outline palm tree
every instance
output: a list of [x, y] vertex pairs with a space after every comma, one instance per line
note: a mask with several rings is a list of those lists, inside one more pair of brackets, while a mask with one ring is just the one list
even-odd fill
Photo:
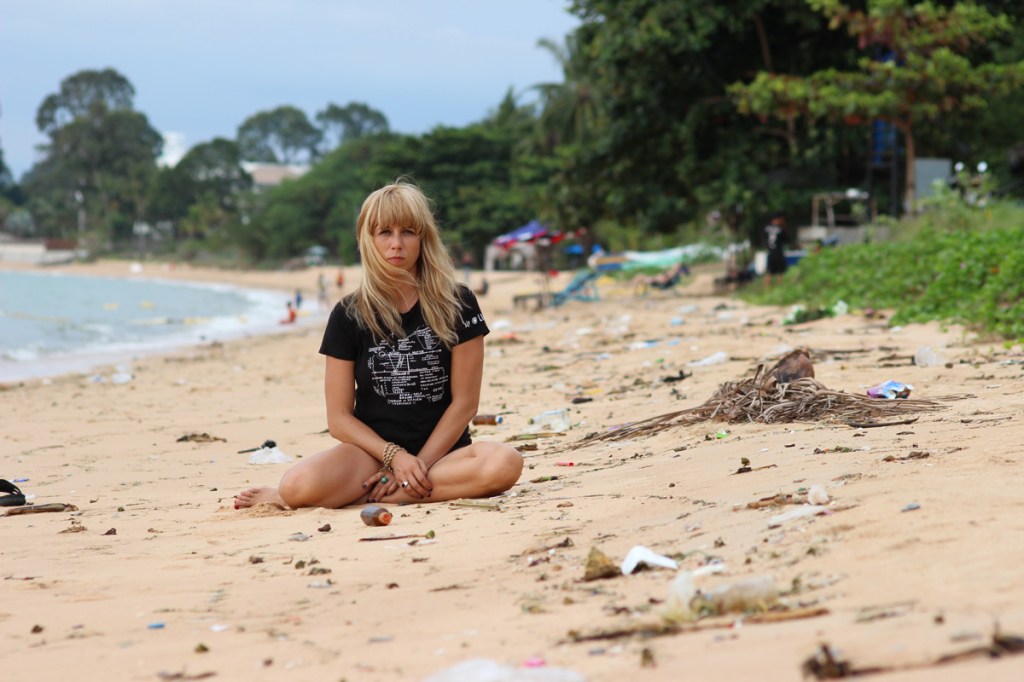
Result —
[[561, 45], [551, 39], [543, 38], [538, 41], [538, 46], [549, 51], [561, 67], [563, 74], [563, 83], [543, 83], [532, 86], [540, 95], [542, 107], [539, 122], [544, 148], [551, 149], [562, 144], [585, 142], [597, 123], [598, 114], [594, 88], [589, 79], [588, 65], [581, 51], [577, 33], [570, 33], [565, 39], [565, 44]]

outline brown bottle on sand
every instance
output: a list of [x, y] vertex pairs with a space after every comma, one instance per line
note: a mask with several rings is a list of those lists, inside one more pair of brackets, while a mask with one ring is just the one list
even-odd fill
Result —
[[492, 425], [501, 424], [503, 421], [503, 417], [499, 415], [487, 414], [478, 414], [473, 418], [472, 423], [474, 425]]
[[385, 508], [378, 506], [368, 506], [362, 510], [360, 516], [364, 524], [371, 526], [384, 526], [389, 525], [392, 519], [392, 514]]

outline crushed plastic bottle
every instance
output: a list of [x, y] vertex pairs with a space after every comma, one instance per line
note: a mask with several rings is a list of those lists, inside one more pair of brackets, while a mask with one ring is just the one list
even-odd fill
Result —
[[730, 359], [728, 354], [724, 351], [719, 351], [700, 360], [690, 361], [687, 365], [693, 367], [702, 366], [709, 366], [726, 363]]
[[915, 352], [914, 359], [914, 365], [920, 367], [934, 367], [944, 365], [946, 361], [941, 355], [929, 347], [922, 347]]
[[530, 420], [531, 427], [534, 432], [551, 431], [559, 432], [568, 430], [570, 426], [569, 415], [567, 409], [556, 409], [546, 411], [534, 416]]
[[763, 610], [778, 601], [778, 593], [773, 576], [767, 575], [759, 575], [716, 587], [697, 594], [691, 602], [691, 609], [697, 613], [722, 614]]
[[479, 414], [473, 417], [472, 424], [475, 425], [495, 425], [502, 424], [504, 420], [501, 415], [487, 414]]

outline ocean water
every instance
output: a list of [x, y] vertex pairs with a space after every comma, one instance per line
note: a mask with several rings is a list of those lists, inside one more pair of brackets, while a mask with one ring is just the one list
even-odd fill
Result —
[[138, 277], [126, 278], [99, 277], [0, 270], [0, 382], [55, 375], [73, 371], [84, 371], [101, 364], [128, 360], [137, 355], [153, 353], [207, 342], [280, 331], [288, 295], [282, 292], [242, 289], [222, 284], [173, 282]]

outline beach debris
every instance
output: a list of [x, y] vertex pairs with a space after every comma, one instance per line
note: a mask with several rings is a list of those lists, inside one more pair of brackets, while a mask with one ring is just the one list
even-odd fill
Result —
[[847, 421], [846, 425], [856, 428], [867, 428], [882, 427], [896, 425], [905, 425], [912, 424], [917, 421], [919, 417], [910, 418], [899, 420], [883, 422], [867, 422]]
[[192, 674], [183, 671], [179, 672], [165, 672], [161, 671], [157, 675], [160, 680], [167, 681], [181, 681], [204, 680], [216, 676], [216, 673], [211, 671], [207, 672]]
[[195, 653], [208, 653], [210, 649], [208, 646], [203, 643], [198, 643], [194, 649]]
[[867, 390], [867, 395], [872, 398], [893, 400], [900, 399], [900, 400], [907, 399], [913, 389], [913, 386], [892, 380], [888, 380], [868, 389]]
[[798, 348], [788, 353], [778, 360], [772, 368], [768, 370], [768, 377], [781, 384], [787, 384], [801, 378], [813, 378], [815, 375], [809, 351], [805, 348]]
[[273, 447], [262, 447], [253, 452], [250, 456], [248, 463], [253, 464], [276, 464], [289, 463], [294, 460], [275, 446]]
[[673, 427], [691, 425], [710, 420], [738, 423], [754, 422], [781, 423], [798, 421], [819, 422], [831, 419], [847, 422], [852, 420], [865, 421], [912, 412], [936, 411], [946, 408], [939, 401], [961, 400], [971, 396], [963, 395], [947, 396], [930, 400], [879, 400], [829, 389], [812, 377], [799, 378], [789, 383], [780, 383], [766, 371], [763, 364], [757, 367], [753, 377], [721, 384], [712, 397], [699, 406], [679, 411], [671, 412], [634, 422], [609, 431], [589, 434], [577, 445], [606, 440], [618, 441], [654, 434]]
[[688, 362], [688, 366], [693, 367], [702, 367], [711, 366], [728, 362], [730, 358], [725, 351], [719, 351], [702, 359]]
[[165, 623], [161, 622], [152, 622], [147, 625], [147, 629], [154, 630], [161, 630], [165, 628]]
[[199, 443], [220, 442], [226, 442], [226, 439], [220, 437], [209, 435], [211, 434], [205, 432], [199, 433], [194, 432], [189, 434], [184, 435], [178, 438], [175, 442], [195, 442]]
[[662, 377], [661, 381], [664, 383], [673, 383], [681, 381], [693, 376], [692, 372], [686, 374], [685, 370], [679, 370], [678, 375], [671, 375]]
[[71, 533], [77, 533], [86, 531], [87, 529], [79, 520], [75, 519], [71, 519], [71, 525], [67, 528], [59, 532], [60, 534]]
[[829, 496], [823, 485], [816, 484], [811, 486], [807, 493], [807, 502], [813, 505], [827, 505], [830, 501]]
[[530, 418], [529, 422], [531, 426], [530, 432], [537, 434], [544, 432], [564, 432], [570, 428], [570, 423], [568, 410], [564, 409], [552, 409], [540, 413]]
[[102, 534], [105, 536], [113, 536], [117, 534], [116, 528], [111, 528]]
[[559, 476], [541, 476], [528, 481], [531, 483], [540, 483], [558, 480]]
[[818, 680], [837, 679], [890, 672], [914, 670], [946, 665], [978, 658], [1000, 658], [1004, 656], [1024, 653], [1024, 637], [1002, 633], [997, 623], [988, 644], [940, 656], [934, 659], [917, 662], [888, 665], [856, 666], [837, 649], [823, 642], [815, 652], [802, 663], [801, 670], [805, 677], [813, 677]]
[[933, 367], [945, 365], [946, 361], [944, 357], [929, 347], [922, 347], [917, 350], [913, 357], [914, 365], [920, 367]]
[[277, 445], [275, 441], [268, 439], [266, 439], [261, 446], [241, 450], [237, 452], [240, 454], [255, 452], [264, 448], [268, 449], [275, 448]]
[[643, 567], [660, 567], [674, 570], [678, 570], [678, 563], [674, 560], [670, 558], [656, 553], [644, 546], [638, 545], [630, 549], [621, 565], [621, 571], [623, 575], [629, 575]]
[[778, 600], [778, 593], [773, 576], [761, 574], [699, 592], [691, 601], [690, 608], [699, 615], [719, 615], [727, 613], [738, 613], [750, 611], [765, 611]]
[[776, 528], [790, 521], [820, 515], [828, 514], [832, 512], [827, 506], [815, 504], [807, 504], [786, 512], [770, 517], [768, 524], [768, 528]]
[[330, 532], [332, 528], [330, 524], [329, 523], [317, 528], [318, 532]]
[[495, 511], [503, 511], [500, 500], [482, 499], [471, 499], [461, 498], [449, 502], [449, 506], [456, 507], [472, 508]]
[[557, 463], [556, 461], [556, 466], [566, 467], [570, 467], [575, 466], [575, 463], [571, 461], [558, 461]]
[[288, 540], [292, 541], [303, 542], [308, 541], [311, 537], [301, 532], [296, 532], [289, 536]]
[[749, 502], [745, 505], [749, 509], [762, 509], [760, 508], [783, 506], [789, 504], [802, 504], [806, 501], [804, 497], [791, 494], [786, 494], [780, 493], [775, 495], [761, 498], [755, 501]]
[[11, 508], [6, 511], [5, 515], [9, 516], [39, 513], [71, 511], [78, 511], [78, 507], [72, 504], [66, 503], [47, 503], [39, 505], [31, 505], [20, 507]]
[[424, 539], [431, 540], [436, 537], [436, 533], [432, 530], [424, 534], [409, 534], [401, 535], [375, 536], [358, 539], [361, 542], [386, 541], [393, 540], [408, 539], [412, 538], [416, 540], [411, 544], [416, 544], [419, 539]]
[[37, 624], [32, 627], [30, 632], [33, 634], [38, 634], [43, 632], [45, 628], [41, 625]]
[[620, 567], [615, 565], [615, 563], [596, 546], [592, 546], [586, 559], [585, 570], [583, 580], [588, 581], [613, 577], [623, 574]]
[[641, 651], [641, 667], [647, 668], [656, 667], [655, 656], [652, 647], [643, 647]]
[[900, 511], [902, 512], [906, 512], [918, 510], [921, 508], [920, 504], [915, 502], [913, 503], [909, 503], [902, 507]]
[[16, 479], [12, 482], [4, 479], [0, 479], [0, 492], [6, 493], [0, 497], [0, 506], [6, 507], [9, 506], [21, 506], [26, 504], [26, 496], [14, 483], [26, 481], [28, 479]]
[[926, 451], [913, 451], [904, 456], [887, 455], [882, 458], [882, 461], [887, 462], [905, 461], [929, 458], [930, 457], [930, 453]]
[[376, 505], [372, 505], [363, 509], [359, 515], [363, 523], [368, 526], [384, 526], [389, 525], [392, 520], [393, 516], [391, 512], [385, 508]]
[[569, 669], [544, 666], [541, 670], [536, 666], [518, 668], [504, 665], [490, 659], [476, 658], [467, 660], [433, 674], [421, 681], [424, 682], [462, 682], [466, 680], [491, 680], [505, 682], [586, 682], [585, 676]]
[[479, 414], [473, 417], [472, 422], [473, 425], [498, 425], [503, 423], [504, 419], [502, 415], [488, 414]]
[[815, 652], [802, 663], [801, 670], [804, 677], [813, 677], [819, 680], [844, 678], [854, 675], [852, 665], [843, 656], [841, 652], [826, 643], [822, 643]]

